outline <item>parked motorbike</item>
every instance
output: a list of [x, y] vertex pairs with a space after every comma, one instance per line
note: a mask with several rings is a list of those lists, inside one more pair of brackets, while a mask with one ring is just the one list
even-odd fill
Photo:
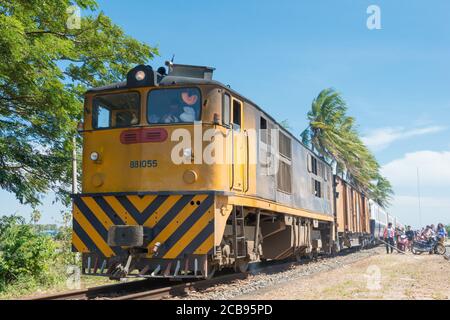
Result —
[[433, 253], [441, 255], [443, 255], [446, 253], [446, 249], [444, 245], [435, 237], [434, 237], [427, 240], [419, 240], [413, 241], [412, 248], [412, 252], [415, 254], [421, 254], [425, 252]]
[[398, 237], [397, 246], [398, 249], [404, 252], [405, 252], [408, 247], [409, 243], [408, 239], [406, 235], [402, 235]]

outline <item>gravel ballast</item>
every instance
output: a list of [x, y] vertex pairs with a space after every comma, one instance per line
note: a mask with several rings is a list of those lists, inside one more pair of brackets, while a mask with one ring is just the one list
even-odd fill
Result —
[[276, 272], [264, 273], [266, 271], [255, 271], [255, 274], [249, 275], [246, 279], [233, 281], [232, 283], [217, 285], [201, 291], [190, 291], [187, 296], [173, 299], [198, 300], [219, 300], [238, 299], [240, 296], [249, 294], [256, 291], [275, 286], [297, 279], [310, 276], [314, 274], [339, 268], [344, 268], [348, 265], [366, 258], [379, 254], [379, 249], [375, 248], [373, 249], [365, 250], [334, 257], [321, 259], [307, 263], [301, 264], [294, 264], [288, 270]]

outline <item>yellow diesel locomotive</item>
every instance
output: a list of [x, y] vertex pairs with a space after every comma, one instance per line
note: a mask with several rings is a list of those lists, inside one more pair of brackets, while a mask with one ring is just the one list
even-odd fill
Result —
[[165, 278], [210, 278], [217, 269], [232, 268], [238, 271], [246, 271], [250, 262], [313, 255], [319, 252], [331, 252], [337, 237], [335, 228], [333, 176], [331, 167], [254, 103], [229, 87], [212, 79], [214, 68], [167, 63], [167, 68], [153, 69], [149, 66], [139, 66], [130, 71], [125, 82], [90, 90], [86, 93], [84, 106], [82, 184], [81, 193], [73, 195], [73, 251], [82, 253], [82, 273], [119, 279], [124, 277]]

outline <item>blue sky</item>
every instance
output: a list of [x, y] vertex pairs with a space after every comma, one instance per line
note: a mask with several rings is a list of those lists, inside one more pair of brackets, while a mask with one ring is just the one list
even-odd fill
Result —
[[[389, 1], [342, 0], [288, 1], [193, 1], [132, 0], [128, 1], [99, 1], [100, 8], [129, 34], [140, 40], [159, 47], [161, 56], [150, 63], [157, 68], [175, 53], [175, 62], [217, 67], [214, 78], [229, 85], [257, 103], [280, 121], [288, 118], [293, 133], [298, 134], [306, 127], [306, 113], [314, 97], [324, 88], [332, 87], [341, 92], [348, 104], [350, 114], [356, 117], [360, 132], [383, 166], [383, 171], [394, 184], [396, 195], [391, 211], [407, 224], [419, 225], [416, 174], [419, 166], [422, 200], [422, 223], [450, 222], [450, 99], [448, 94], [450, 82], [450, 2], [446, 0], [422, 1], [403, 0]], [[0, 191], [3, 213], [17, 212], [28, 217], [31, 209], [19, 205], [13, 196]], [[377, 4], [381, 10], [381, 30], [369, 30], [366, 25], [368, 5]], [[51, 205], [52, 196], [43, 205], [43, 223], [59, 220], [58, 212], [62, 207]]]

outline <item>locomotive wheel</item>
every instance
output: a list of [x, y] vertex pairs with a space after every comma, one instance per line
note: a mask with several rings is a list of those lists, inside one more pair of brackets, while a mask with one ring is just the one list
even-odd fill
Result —
[[235, 264], [235, 271], [238, 272], [244, 273], [248, 270], [249, 262], [246, 260], [237, 260]]
[[446, 253], [446, 249], [445, 246], [440, 243], [436, 245], [435, 249], [435, 253], [440, 255], [444, 255]]
[[319, 256], [319, 252], [316, 250], [315, 249], [312, 253], [312, 260], [316, 261], [317, 260]]
[[307, 250], [304, 248], [300, 250], [298, 250], [296, 251], [293, 257], [296, 262], [303, 262], [306, 258], [307, 260], [307, 253], [305, 251]]
[[303, 252], [298, 252], [293, 255], [293, 261], [297, 262], [298, 263], [302, 263], [307, 259], [307, 255], [302, 251]]
[[215, 273], [216, 272], [218, 268], [217, 265], [214, 265], [208, 264], [207, 269], [208, 267], [207, 272], [208, 270], [207, 275], [205, 278], [205, 279], [209, 280], [213, 278]]

